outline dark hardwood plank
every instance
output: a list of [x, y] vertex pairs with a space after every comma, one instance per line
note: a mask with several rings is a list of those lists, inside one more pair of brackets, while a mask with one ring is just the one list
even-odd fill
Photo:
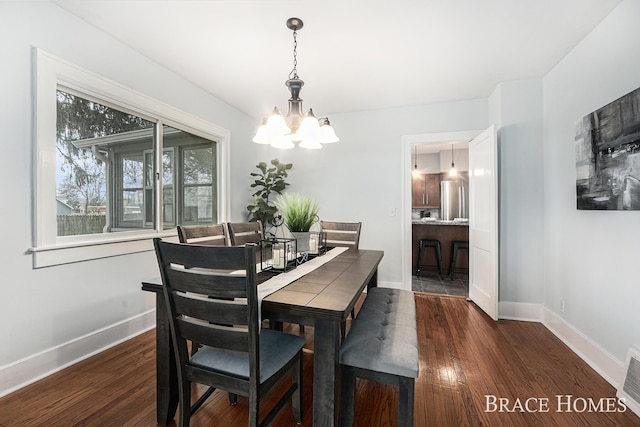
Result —
[[[595, 399], [615, 397], [615, 390], [541, 324], [511, 321], [492, 322], [475, 306], [462, 299], [421, 294], [416, 294], [420, 360], [420, 375], [416, 382], [414, 412], [414, 426], [560, 426], [639, 426], [640, 418], [629, 411], [621, 413], [556, 412], [555, 395], [562, 395]], [[150, 331], [0, 399], [0, 426], [156, 426], [155, 413], [155, 332]], [[397, 424], [398, 391], [396, 387], [358, 379], [356, 383], [355, 426], [393, 426]], [[192, 419], [192, 426], [243, 426], [247, 424], [248, 413], [246, 399], [239, 397], [237, 406], [230, 406], [227, 393], [217, 391]], [[508, 398], [550, 397], [548, 413], [485, 413], [485, 398], [487, 394]], [[308, 326], [305, 330], [306, 345], [304, 355], [303, 426], [312, 426], [313, 354], [314, 328]], [[290, 402], [272, 421], [273, 426], [295, 427]], [[275, 396], [287, 386], [289, 379], [285, 378], [275, 389]], [[298, 325], [285, 324], [285, 331], [298, 334]], [[276, 402], [268, 398], [262, 410], [267, 410]], [[204, 392], [204, 388], [197, 388], [195, 395]]]

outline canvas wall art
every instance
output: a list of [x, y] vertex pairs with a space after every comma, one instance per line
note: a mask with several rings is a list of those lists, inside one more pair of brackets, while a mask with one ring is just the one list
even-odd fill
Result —
[[640, 210], [640, 88], [587, 115], [577, 122], [575, 141], [576, 168], [577, 208], [581, 210]]

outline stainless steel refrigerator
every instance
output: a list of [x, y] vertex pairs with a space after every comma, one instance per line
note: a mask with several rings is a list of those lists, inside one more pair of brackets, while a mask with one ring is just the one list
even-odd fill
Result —
[[465, 181], [460, 179], [461, 180], [447, 180], [441, 181], [441, 219], [446, 220], [453, 220], [457, 218], [468, 218], [468, 187]]

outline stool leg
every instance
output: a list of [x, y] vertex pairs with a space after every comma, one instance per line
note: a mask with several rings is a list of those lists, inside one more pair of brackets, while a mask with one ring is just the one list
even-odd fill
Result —
[[452, 251], [452, 257], [449, 272], [449, 276], [450, 280], [453, 280], [453, 277], [456, 264], [458, 251], [458, 247], [454, 244]]
[[416, 277], [419, 277], [421, 269], [421, 266], [424, 249], [424, 245], [420, 244], [419, 251], [418, 260], [417, 264]]
[[439, 243], [435, 246], [436, 252], [436, 258], [438, 270], [439, 275], [442, 276], [442, 266], [441, 247]]

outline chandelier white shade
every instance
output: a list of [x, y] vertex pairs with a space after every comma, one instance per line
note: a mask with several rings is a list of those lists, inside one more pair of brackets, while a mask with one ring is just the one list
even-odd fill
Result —
[[303, 27], [303, 22], [298, 18], [290, 18], [287, 22], [287, 27], [293, 31], [294, 47], [294, 67], [285, 83], [292, 95], [289, 99], [289, 111], [285, 117], [276, 106], [268, 119], [263, 119], [252, 141], [259, 144], [269, 144], [275, 148], [284, 149], [294, 148], [296, 143], [301, 147], [309, 149], [322, 149], [322, 144], [338, 142], [339, 140], [330, 124], [328, 118], [317, 119], [311, 108], [303, 117], [302, 102], [299, 95], [304, 82], [297, 76], [297, 31]]

